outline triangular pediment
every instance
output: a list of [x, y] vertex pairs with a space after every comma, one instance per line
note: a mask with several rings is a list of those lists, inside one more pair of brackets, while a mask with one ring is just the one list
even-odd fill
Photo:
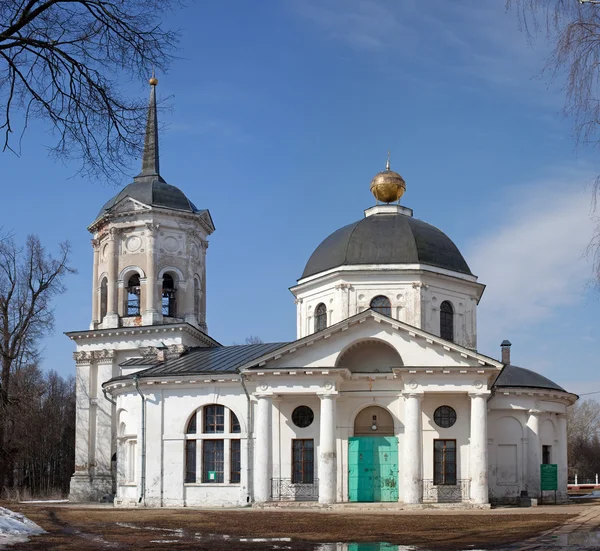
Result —
[[420, 368], [432, 367], [485, 368], [501, 369], [504, 365], [496, 360], [480, 354], [475, 351], [448, 341], [425, 331], [373, 311], [367, 310], [321, 331], [288, 344], [242, 367], [243, 370], [290, 368], [330, 368], [343, 367], [343, 356], [351, 347], [355, 347], [363, 342], [384, 343], [395, 350], [399, 357], [398, 361], [390, 360], [390, 369], [411, 367]]
[[111, 213], [116, 214], [150, 210], [151, 208], [150, 206], [143, 203], [128, 196], [126, 196], [114, 205], [111, 209]]

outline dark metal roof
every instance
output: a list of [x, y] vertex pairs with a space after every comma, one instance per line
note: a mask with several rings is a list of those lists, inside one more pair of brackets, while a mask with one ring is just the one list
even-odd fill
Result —
[[372, 214], [361, 220], [348, 225], [334, 232], [319, 245], [308, 260], [301, 279], [343, 265], [386, 264], [426, 264], [466, 274], [472, 275], [467, 263], [454, 243], [441, 231], [433, 226], [422, 221], [403, 214]]
[[194, 213], [201, 212], [185, 195], [180, 189], [167, 183], [158, 175], [152, 176], [139, 176], [135, 178], [134, 182], [128, 185], [106, 203], [99, 212], [97, 218], [101, 217], [124, 198], [129, 197], [147, 205], [152, 206]]
[[[258, 344], [192, 348], [179, 357], [162, 362], [145, 370], [135, 373], [141, 378], [209, 373], [234, 373], [238, 367], [252, 360], [288, 344], [289, 343], [264, 343]], [[121, 367], [142, 366], [149, 365], [148, 359], [142, 358], [128, 360], [122, 363]], [[130, 375], [125, 377], [117, 377], [112, 380], [132, 377]]]
[[506, 365], [494, 383], [494, 387], [523, 387], [556, 390], [566, 392], [564, 389], [549, 379], [533, 371], [513, 365]]

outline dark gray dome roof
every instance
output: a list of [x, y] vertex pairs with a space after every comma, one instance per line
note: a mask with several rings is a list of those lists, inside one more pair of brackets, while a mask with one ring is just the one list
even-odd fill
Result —
[[549, 379], [533, 371], [513, 365], [506, 365], [496, 380], [494, 387], [523, 387], [556, 390], [566, 392], [564, 389]]
[[422, 221], [403, 214], [389, 214], [373, 214], [337, 230], [328, 237], [318, 246], [309, 259], [301, 278], [307, 277], [329, 269], [344, 265], [379, 264], [425, 264], [471, 275], [469, 267], [455, 244], [441, 231], [433, 226]]
[[150, 177], [145, 176], [143, 177], [138, 177], [130, 184], [125, 187], [102, 207], [97, 217], [98, 218], [105, 214], [116, 204], [126, 197], [129, 197], [147, 205], [151, 206], [190, 212], [194, 213], [198, 211], [197, 207], [190, 201], [180, 189], [172, 185], [168, 184], [159, 176]]

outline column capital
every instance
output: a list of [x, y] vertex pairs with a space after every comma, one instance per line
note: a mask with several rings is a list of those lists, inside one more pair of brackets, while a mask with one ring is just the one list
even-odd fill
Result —
[[275, 396], [273, 392], [267, 391], [259, 391], [261, 392], [256, 392], [252, 394], [257, 400], [270, 399], [271, 399]]
[[420, 400], [421, 401], [424, 397], [424, 392], [422, 391], [404, 391], [401, 393], [405, 399], [410, 398], [416, 398]]
[[324, 391], [322, 392], [317, 392], [317, 396], [322, 400], [329, 399], [333, 400], [338, 398], [338, 391]]
[[295, 304], [301, 304], [303, 303], [303, 299], [301, 298], [296, 298], [294, 301]]
[[471, 391], [473, 392], [468, 392], [468, 396], [472, 399], [478, 398], [479, 397], [486, 398], [491, 395], [491, 391]]
[[96, 238], [92, 238], [94, 239], [91, 239], [91, 244], [94, 251], [94, 252], [98, 252], [99, 250], [100, 240]]
[[531, 409], [527, 411], [530, 416], [534, 416], [539, 417], [543, 412], [543, 411], [536, 409]]

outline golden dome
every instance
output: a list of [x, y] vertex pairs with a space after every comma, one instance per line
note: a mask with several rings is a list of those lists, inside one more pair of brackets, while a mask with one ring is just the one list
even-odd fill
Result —
[[149, 84], [152, 86], [156, 86], [158, 84], [158, 80], [157, 78], [153, 76], [153, 77], [149, 79]]
[[377, 174], [372, 180], [370, 185], [370, 189], [377, 201], [388, 203], [399, 201], [406, 189], [406, 182], [398, 173], [390, 170], [390, 166], [389, 151], [388, 153], [388, 158], [385, 170]]

